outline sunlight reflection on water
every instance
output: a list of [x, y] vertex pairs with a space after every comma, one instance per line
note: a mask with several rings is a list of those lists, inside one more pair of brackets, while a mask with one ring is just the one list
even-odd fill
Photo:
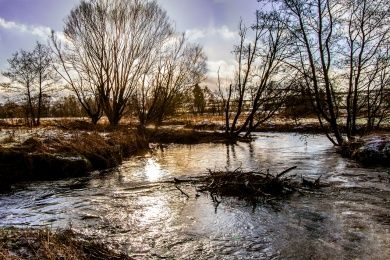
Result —
[[147, 180], [153, 182], [158, 180], [165, 176], [166, 174], [162, 171], [161, 166], [154, 158], [148, 158], [146, 162], [146, 164], [144, 170], [143, 170], [146, 176]]
[[[303, 259], [307, 258], [330, 259], [385, 259], [390, 253], [390, 239], [389, 206], [390, 186], [377, 176], [386, 177], [388, 169], [378, 168], [361, 168], [357, 163], [339, 156], [324, 136], [306, 136], [291, 134], [267, 133], [258, 135], [253, 143], [240, 143], [236, 145], [214, 144], [186, 145], [172, 145], [165, 149], [158, 148], [146, 155], [131, 158], [111, 173], [84, 178], [29, 184], [4, 195], [0, 195], [0, 226], [32, 226], [45, 225], [53, 228], [65, 227], [70, 223], [78, 231], [101, 238], [110, 243], [120, 245], [120, 249], [138, 259], [162, 258], [181, 259], [257, 259], [284, 258]], [[314, 179], [322, 175], [321, 182], [332, 185], [323, 191], [303, 196], [297, 194], [284, 201], [276, 201], [253, 208], [243, 201], [225, 198], [217, 209], [207, 194], [196, 198], [196, 189], [190, 185], [183, 184], [181, 188], [191, 196], [188, 200], [172, 184], [163, 182], [174, 177], [183, 178], [207, 173], [207, 169], [219, 169], [268, 170], [273, 174], [295, 165], [297, 169], [294, 173], [299, 180], [303, 176]]]

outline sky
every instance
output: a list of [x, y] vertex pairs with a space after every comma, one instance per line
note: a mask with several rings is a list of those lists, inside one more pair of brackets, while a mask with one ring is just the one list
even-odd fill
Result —
[[[259, 9], [260, 5], [256, 0], [157, 0], [161, 7], [166, 10], [169, 16], [174, 22], [177, 31], [185, 33], [190, 41], [202, 45], [208, 58], [208, 81], [210, 85], [216, 77], [218, 68], [221, 67], [221, 74], [228, 74], [234, 69], [232, 51], [233, 46], [238, 40], [237, 30], [240, 19], [249, 24], [254, 21], [256, 9]], [[7, 68], [7, 60], [15, 52], [21, 49], [32, 50], [36, 41], [46, 43], [51, 30], [62, 31], [65, 19], [71, 9], [77, 5], [80, 0], [0, 0], [0, 71]]]

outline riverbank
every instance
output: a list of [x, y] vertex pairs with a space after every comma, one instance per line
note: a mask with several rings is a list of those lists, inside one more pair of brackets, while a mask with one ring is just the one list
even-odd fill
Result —
[[[294, 119], [286, 117], [274, 117], [257, 127], [253, 132], [284, 132], [316, 134], [317, 133], [324, 133], [324, 130], [320, 125], [316, 117], [309, 117], [298, 119]], [[181, 126], [190, 129], [214, 131], [223, 131], [225, 128], [225, 118], [221, 115], [208, 115], [185, 115], [169, 118], [162, 124], [168, 126]], [[381, 131], [390, 132], [390, 122], [382, 124], [380, 129], [377, 130]], [[362, 128], [359, 126], [364, 126], [365, 122], [359, 121], [358, 124], [358, 128]], [[329, 132], [330, 128], [326, 128], [325, 130]], [[238, 125], [241, 123], [239, 119]], [[363, 132], [359, 134], [364, 134]]]
[[352, 142], [349, 149], [350, 157], [360, 162], [365, 165], [377, 165], [390, 166], [390, 134], [386, 134], [382, 133], [383, 134], [374, 134], [366, 136], [356, 140], [356, 141]]
[[141, 133], [136, 129], [123, 126], [112, 128], [102, 125], [95, 126], [87, 122], [77, 120], [62, 122], [58, 124], [36, 128], [18, 127], [3, 127], [0, 131], [0, 191], [8, 189], [12, 184], [25, 181], [48, 180], [53, 180], [86, 175], [95, 170], [103, 170], [119, 166], [125, 158], [149, 150], [149, 143], [160, 143], [167, 144], [171, 143], [188, 144], [227, 142], [224, 133], [199, 131], [187, 129], [159, 129], [149, 128]]
[[131, 259], [131, 258], [123, 254], [118, 253], [109, 248], [104, 244], [84, 236], [76, 234], [71, 230], [66, 230], [54, 232], [44, 229], [28, 229], [4, 228], [0, 230], [0, 259], [8, 260], [25, 259], [39, 260], [44, 259], [77, 259], [81, 260], [98, 259]]
[[109, 132], [103, 132], [79, 130], [65, 130], [53, 127], [44, 127], [33, 129], [24, 128], [10, 129], [2, 129], [0, 137], [0, 166], [1, 170], [0, 175], [1, 185], [0, 190], [5, 189], [10, 185], [17, 182], [39, 180], [52, 180], [85, 175], [91, 171], [112, 168], [118, 166], [124, 158], [137, 153], [148, 148], [148, 143], [144, 137], [131, 130], [124, 130]]
[[[178, 144], [223, 143], [230, 142], [222, 131], [211, 131], [212, 127], [202, 127], [202, 122], [197, 121], [193, 124], [185, 125], [167, 125], [156, 128], [152, 127], [144, 129], [142, 133], [133, 126], [123, 125], [113, 128], [106, 124], [94, 125], [83, 120], [57, 120], [45, 122], [43, 126], [38, 128], [30, 128], [18, 126], [3, 126], [0, 130], [0, 191], [6, 190], [13, 184], [18, 182], [40, 180], [53, 180], [86, 175], [95, 170], [103, 170], [119, 166], [125, 158], [149, 149], [149, 143]], [[389, 165], [390, 151], [390, 137], [383, 135], [374, 135], [359, 139], [341, 150], [342, 154], [365, 164], [374, 164]], [[310, 120], [299, 127], [300, 131], [290, 124], [271, 124], [263, 126], [259, 131], [282, 132], [292, 132], [316, 133], [321, 130]]]

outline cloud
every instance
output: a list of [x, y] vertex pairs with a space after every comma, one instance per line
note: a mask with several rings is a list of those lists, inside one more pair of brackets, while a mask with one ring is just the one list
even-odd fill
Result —
[[197, 41], [195, 40], [201, 39], [206, 37], [206, 30], [203, 30], [195, 28], [196, 29], [191, 29], [186, 31], [185, 34], [188, 38], [188, 39], [192, 41]]
[[233, 78], [236, 68], [236, 61], [234, 60], [227, 60], [229, 61], [223, 60], [213, 61], [209, 60], [211, 61], [207, 61], [208, 72], [208, 76], [211, 80], [215, 80], [216, 81], [218, 77], [218, 70], [221, 79], [229, 79]]
[[202, 28], [198, 28], [190, 29], [186, 31], [186, 35], [189, 39], [189, 40], [193, 41], [201, 39], [212, 36], [216, 36], [221, 37], [226, 40], [231, 40], [237, 37], [238, 37], [238, 35], [236, 31], [234, 31], [230, 30], [227, 26], [222, 26], [217, 28], [215, 27]]
[[203, 84], [204, 85], [208, 86], [209, 89], [213, 91], [217, 91], [218, 89], [218, 70], [220, 71], [219, 72], [221, 87], [224, 88], [230, 84], [234, 77], [236, 68], [236, 62], [233, 60], [211, 60], [207, 62], [207, 64], [208, 69], [207, 78]]
[[3, 83], [8, 81], [9, 80], [0, 73], [0, 83]]
[[7, 30], [24, 33], [29, 34], [40, 37], [45, 39], [50, 35], [51, 31], [50, 27], [42, 26], [28, 25], [12, 21], [8, 21], [2, 18], [0, 18], [0, 28]]
[[210, 26], [206, 28], [194, 28], [186, 31], [186, 36], [189, 41], [197, 42], [203, 44], [205, 52], [209, 59], [207, 62], [208, 71], [207, 76], [208, 78], [206, 84], [212, 88], [216, 86], [218, 77], [218, 71], [222, 82], [226, 82], [232, 79], [234, 76], [237, 64], [231, 52], [232, 47], [239, 39], [238, 32], [231, 30], [228, 26], [224, 25], [225, 26], [218, 27]]

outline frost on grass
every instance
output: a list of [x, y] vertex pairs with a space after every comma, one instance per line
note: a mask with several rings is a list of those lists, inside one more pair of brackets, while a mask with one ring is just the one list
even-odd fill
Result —
[[371, 136], [363, 139], [362, 144], [353, 154], [353, 157], [359, 161], [368, 164], [374, 163], [390, 164], [390, 135], [383, 135], [381, 136]]

